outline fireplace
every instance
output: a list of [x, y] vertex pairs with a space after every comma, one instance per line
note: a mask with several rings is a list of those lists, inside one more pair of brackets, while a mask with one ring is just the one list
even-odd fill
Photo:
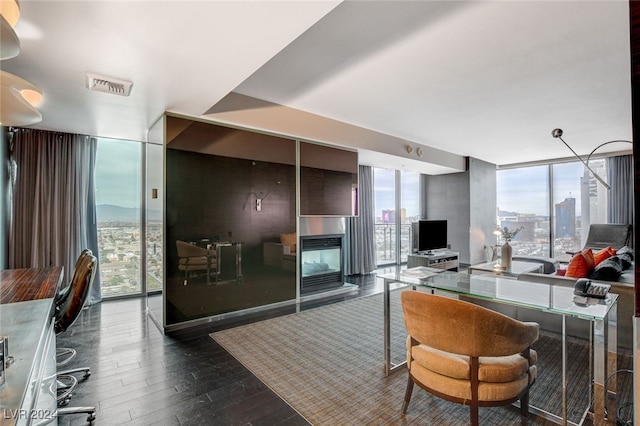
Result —
[[343, 267], [343, 235], [314, 235], [314, 236], [301, 236], [301, 254], [300, 258], [301, 282], [301, 294], [343, 286], [344, 282]]

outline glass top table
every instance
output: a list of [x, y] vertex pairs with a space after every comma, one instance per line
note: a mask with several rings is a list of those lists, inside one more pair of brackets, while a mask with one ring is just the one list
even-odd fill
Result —
[[543, 265], [539, 263], [520, 261], [512, 261], [510, 268], [506, 269], [500, 267], [499, 263], [493, 262], [487, 262], [469, 266], [469, 274], [485, 274], [489, 273], [499, 275], [514, 277], [524, 273], [539, 272], [541, 273], [543, 269]]
[[562, 417], [531, 407], [537, 414], [559, 424], [575, 424], [567, 420], [566, 388], [567, 354], [566, 317], [575, 317], [592, 322], [593, 335], [590, 342], [593, 346], [594, 424], [605, 424], [605, 376], [616, 370], [617, 336], [616, 332], [617, 308], [617, 294], [609, 293], [605, 299], [588, 298], [574, 295], [572, 287], [522, 281], [493, 275], [481, 275], [438, 270], [433, 268], [418, 267], [403, 271], [377, 276], [384, 280], [384, 333], [385, 355], [385, 374], [389, 374], [405, 364], [391, 364], [390, 343], [390, 284], [397, 283], [412, 286], [414, 290], [439, 291], [555, 314], [562, 316], [562, 362], [563, 410]]

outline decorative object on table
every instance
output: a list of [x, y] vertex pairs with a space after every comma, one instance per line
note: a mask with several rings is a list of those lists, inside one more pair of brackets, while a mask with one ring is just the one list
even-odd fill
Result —
[[511, 232], [507, 226], [501, 229], [501, 234], [504, 241], [501, 250], [501, 260], [500, 264], [502, 269], [510, 269], [512, 260], [512, 248], [509, 242], [524, 228], [522, 227], [518, 228]]
[[[495, 243], [496, 244], [489, 247], [491, 251], [491, 261], [497, 261], [500, 256], [499, 253], [500, 246], [499, 244], [499, 240], [500, 236], [502, 233], [500, 226], [496, 225], [496, 227], [493, 232], [493, 235], [494, 233], [496, 239]], [[497, 263], [496, 266], [499, 266], [499, 263]]]

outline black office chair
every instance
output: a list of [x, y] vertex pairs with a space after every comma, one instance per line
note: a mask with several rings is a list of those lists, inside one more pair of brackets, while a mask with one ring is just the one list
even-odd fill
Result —
[[[78, 279], [77, 275], [79, 274], [81, 266], [87, 255], [92, 255], [92, 251], [89, 249], [84, 249], [79, 256], [76, 262], [72, 278], [65, 286], [60, 288], [55, 297], [55, 306], [57, 308], [64, 304], [68, 297], [70, 292], [71, 284]], [[59, 368], [69, 363], [76, 355], [76, 350], [72, 348], [63, 348], [56, 348], [56, 355], [57, 367]]]
[[[95, 276], [97, 258], [91, 254], [85, 252], [77, 262], [73, 277], [63, 298], [55, 309], [55, 315], [54, 330], [57, 335], [65, 331], [75, 323], [88, 299], [89, 291]], [[89, 376], [90, 370], [86, 366], [58, 372], [57, 376], [58, 386], [58, 404], [63, 407], [68, 403], [72, 392], [78, 383], [77, 379], [73, 374], [84, 371], [85, 378]], [[57, 414], [61, 415], [85, 413], [89, 415], [88, 421], [92, 422], [95, 418], [95, 407], [85, 406], [83, 407], [68, 407], [58, 408]]]

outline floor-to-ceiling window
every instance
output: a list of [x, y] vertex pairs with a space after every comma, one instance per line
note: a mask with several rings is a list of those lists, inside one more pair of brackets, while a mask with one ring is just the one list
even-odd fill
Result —
[[400, 231], [401, 235], [400, 242], [400, 256], [401, 262], [406, 262], [408, 254], [410, 254], [412, 249], [411, 236], [411, 223], [420, 220], [420, 174], [415, 172], [401, 171], [400, 176], [400, 186], [401, 204], [400, 209], [401, 213], [400, 218]]
[[101, 288], [103, 297], [118, 296], [142, 292], [142, 279], [141, 256], [142, 244], [141, 209], [142, 153], [143, 144], [137, 142], [99, 138], [98, 143], [95, 172], [98, 240], [100, 261]]
[[395, 176], [395, 170], [378, 168], [374, 168], [374, 192], [375, 216], [376, 261], [378, 265], [394, 264], [396, 260], [395, 201], [396, 197]]
[[[521, 229], [512, 243], [514, 254], [545, 256], [567, 261], [572, 257], [567, 252], [576, 251], [582, 247], [590, 223], [606, 223], [607, 200], [605, 188], [598, 183], [594, 177], [585, 171], [583, 164], [577, 161], [503, 169], [497, 171], [497, 224], [510, 230]], [[589, 164], [599, 175], [606, 175], [604, 159], [598, 159]]]
[[411, 223], [419, 219], [420, 205], [419, 192], [419, 173], [379, 168], [374, 168], [375, 233], [376, 241], [376, 257], [378, 265], [386, 265], [407, 262], [407, 256], [411, 251]]
[[497, 171], [497, 224], [502, 228], [506, 227], [511, 230], [522, 229], [511, 243], [514, 254], [549, 256], [550, 250], [549, 179], [548, 165], [501, 170]]

